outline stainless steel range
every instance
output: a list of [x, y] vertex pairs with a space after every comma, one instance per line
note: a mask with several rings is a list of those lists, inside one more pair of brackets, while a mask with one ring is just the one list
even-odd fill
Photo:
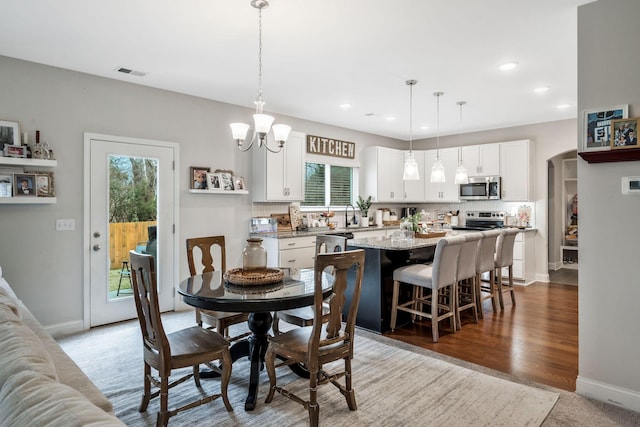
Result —
[[467, 211], [465, 217], [465, 223], [462, 225], [452, 227], [452, 229], [465, 230], [488, 230], [498, 228], [503, 228], [505, 225], [505, 213], [501, 211]]

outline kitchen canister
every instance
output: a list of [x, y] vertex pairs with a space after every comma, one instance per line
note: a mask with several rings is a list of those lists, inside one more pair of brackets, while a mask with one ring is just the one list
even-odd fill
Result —
[[262, 238], [249, 238], [247, 241], [247, 245], [243, 250], [243, 271], [248, 272], [258, 272], [262, 271], [266, 272], [267, 260], [267, 253], [265, 249], [262, 245]]
[[383, 225], [383, 210], [381, 209], [377, 209], [375, 213], [375, 222], [378, 227], [382, 227]]

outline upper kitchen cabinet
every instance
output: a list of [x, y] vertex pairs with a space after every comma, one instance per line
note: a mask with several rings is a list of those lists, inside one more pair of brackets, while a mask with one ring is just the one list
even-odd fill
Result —
[[493, 143], [491, 144], [487, 144], [462, 147], [461, 151], [463, 162], [467, 170], [468, 176], [500, 176], [500, 143]]
[[502, 201], [529, 201], [533, 194], [532, 190], [534, 178], [532, 175], [532, 170], [531, 163], [533, 159], [534, 142], [529, 140], [515, 141], [500, 143], [500, 174], [502, 178]]
[[[417, 162], [420, 179], [419, 180], [403, 181], [404, 191], [404, 202], [423, 202], [425, 198], [425, 179], [426, 175], [425, 162], [425, 156], [424, 151], [412, 151]], [[402, 167], [404, 168], [404, 160], [410, 151], [404, 151], [403, 156], [403, 163]], [[404, 170], [402, 168], [400, 175], [401, 180], [402, 178]]]
[[447, 148], [439, 150], [440, 158], [445, 170], [445, 183], [430, 183], [431, 168], [436, 159], [437, 150], [429, 150], [425, 151], [425, 202], [459, 202], [459, 186], [455, 182], [455, 171], [457, 167], [458, 159], [458, 147], [455, 148]]
[[304, 162], [305, 134], [297, 132], [291, 132], [287, 141], [281, 151], [277, 153], [270, 152], [264, 148], [252, 147], [253, 157], [253, 202], [287, 202], [304, 200], [304, 184], [303, 180]]
[[373, 202], [392, 202], [399, 203], [404, 201], [404, 187], [402, 178], [403, 172], [404, 151], [393, 149], [385, 147], [373, 146], [364, 149], [362, 158], [361, 195], [366, 198], [370, 194]]

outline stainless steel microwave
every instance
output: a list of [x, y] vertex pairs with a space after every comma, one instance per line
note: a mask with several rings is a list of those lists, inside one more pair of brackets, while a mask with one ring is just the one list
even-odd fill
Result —
[[501, 198], [501, 177], [497, 176], [489, 176], [485, 177], [469, 177], [469, 182], [466, 184], [459, 184], [459, 198], [462, 200], [496, 200]]

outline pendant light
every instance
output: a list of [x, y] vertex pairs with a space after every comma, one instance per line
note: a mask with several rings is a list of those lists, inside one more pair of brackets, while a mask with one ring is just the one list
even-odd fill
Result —
[[432, 166], [430, 182], [435, 183], [442, 183], [446, 182], [445, 173], [444, 167], [440, 159], [439, 152], [439, 139], [440, 135], [439, 124], [439, 119], [440, 113], [439, 109], [440, 101], [440, 97], [445, 93], [441, 92], [436, 92], [433, 94], [437, 100], [437, 140], [436, 155], [436, 159]]
[[418, 180], [420, 179], [418, 167], [416, 159], [414, 154], [412, 151], [412, 96], [413, 86], [417, 84], [417, 80], [407, 80], [406, 83], [409, 87], [410, 91], [410, 96], [409, 133], [409, 138], [410, 148], [409, 153], [406, 154], [404, 164], [403, 180]]
[[[455, 174], [455, 184], [465, 184], [469, 183], [467, 171], [463, 163], [462, 149], [462, 145], [460, 145], [459, 152], [458, 166], [457, 166]], [[459, 107], [460, 113], [459, 138], [459, 142], [461, 142], [462, 124], [462, 108], [466, 103], [466, 101], [458, 101], [457, 104]]]
[[[250, 149], [257, 137], [258, 141], [258, 148], [264, 147], [269, 151], [276, 153], [280, 151], [284, 145], [292, 128], [288, 125], [280, 124], [273, 125], [274, 117], [263, 113], [264, 104], [262, 86], [262, 9], [269, 6], [268, 0], [252, 0], [251, 5], [259, 11], [259, 38], [258, 61], [258, 94], [255, 102], [256, 108], [256, 112], [253, 116], [254, 122], [254, 133], [250, 143], [246, 148], [243, 148], [243, 144], [250, 125], [245, 123], [230, 123], [233, 137], [241, 151], [246, 151]], [[267, 135], [271, 129], [273, 131], [275, 139], [279, 147], [275, 150], [270, 148], [267, 143]]]

